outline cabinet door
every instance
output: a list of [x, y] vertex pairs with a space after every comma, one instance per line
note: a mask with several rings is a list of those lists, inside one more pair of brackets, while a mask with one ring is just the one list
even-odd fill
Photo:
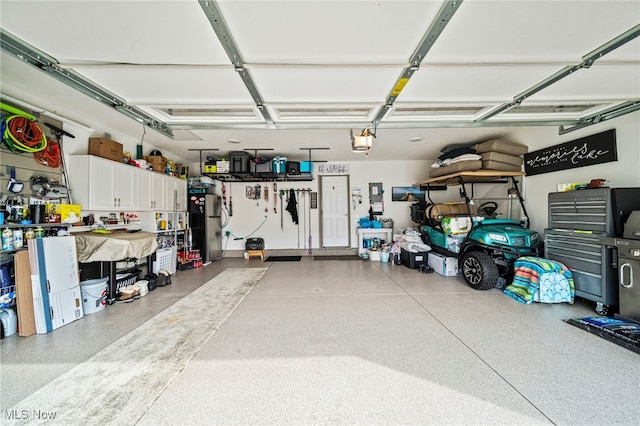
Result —
[[151, 196], [152, 204], [152, 209], [156, 211], [162, 211], [166, 210], [166, 180], [164, 175], [158, 173], [152, 172], [152, 198]]
[[152, 188], [153, 172], [141, 169], [137, 169], [137, 190], [138, 194], [137, 199], [137, 206], [138, 210], [143, 211], [148, 211], [152, 210]]
[[120, 164], [116, 169], [115, 179], [116, 183], [116, 196], [118, 208], [125, 210], [133, 210], [137, 208], [137, 178], [136, 168], [125, 164]]
[[176, 183], [177, 197], [177, 211], [187, 211], [187, 184], [186, 180], [174, 178]]
[[102, 159], [90, 155], [89, 160], [91, 165], [90, 169], [90, 201], [89, 210], [112, 210], [117, 207], [117, 202], [115, 180], [116, 168], [119, 164], [110, 160]]
[[168, 211], [173, 211], [174, 207], [178, 211], [185, 211], [187, 204], [187, 185], [185, 180], [169, 176], [166, 176], [166, 207]]

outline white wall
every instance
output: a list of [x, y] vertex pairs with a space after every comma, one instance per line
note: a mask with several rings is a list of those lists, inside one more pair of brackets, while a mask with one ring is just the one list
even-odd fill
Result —
[[558, 135], [558, 127], [548, 127], [522, 128], [515, 132], [514, 141], [527, 145], [530, 152], [577, 139], [612, 129], [616, 129], [617, 151], [618, 161], [526, 177], [524, 181], [525, 203], [531, 222], [531, 227], [541, 233], [548, 225], [547, 202], [548, 193], [557, 191], [557, 183], [588, 182], [592, 179], [603, 178], [609, 181], [606, 186], [617, 187], [640, 186], [640, 112], [636, 112], [603, 123], [591, 126], [562, 135]]
[[[617, 140], [618, 161], [614, 162], [533, 176], [524, 178], [521, 185], [532, 228], [542, 233], [547, 225], [547, 193], [556, 191], [557, 183], [586, 182], [595, 178], [607, 179], [610, 186], [617, 187], [640, 186], [640, 111], [560, 136], [556, 126], [515, 129], [510, 139], [528, 146], [530, 152], [615, 128]], [[351, 208], [351, 247], [356, 247], [356, 229], [359, 218], [367, 217], [369, 208], [368, 189], [370, 182], [383, 182], [384, 217], [394, 219], [394, 233], [412, 225], [409, 206], [411, 202], [391, 202], [391, 187], [396, 186], [408, 186], [428, 178], [429, 165], [434, 161], [360, 161], [339, 163], [349, 165], [350, 188], [361, 188], [363, 195], [363, 203]], [[304, 232], [301, 213], [299, 230], [292, 222], [289, 213], [284, 211], [283, 229], [280, 228], [280, 214], [273, 214], [273, 202], [246, 200], [244, 187], [255, 183], [227, 183], [227, 193], [232, 195], [234, 216], [230, 219], [227, 229], [237, 236], [243, 237], [254, 231], [267, 218], [261, 228], [252, 235], [264, 238], [266, 249], [291, 249], [304, 248], [309, 232]], [[447, 191], [437, 191], [431, 193], [433, 202], [460, 201], [457, 187], [452, 187]], [[319, 221], [319, 209], [311, 210], [312, 243], [315, 249], [320, 248]], [[318, 191], [318, 177], [311, 182], [278, 182], [278, 188], [309, 188], [313, 191]], [[480, 198], [486, 192], [491, 195], [506, 196], [506, 189], [493, 188], [489, 185], [475, 185], [476, 197]], [[226, 248], [230, 250], [244, 250], [244, 240], [230, 240]], [[265, 206], [270, 211], [265, 213]]]
[[[307, 219], [309, 198], [298, 200], [299, 214], [299, 227], [293, 224], [290, 214], [285, 210], [283, 214], [283, 228], [280, 223], [280, 204], [276, 215], [273, 211], [273, 183], [260, 183], [263, 190], [265, 186], [269, 186], [270, 198], [268, 202], [263, 199], [258, 201], [246, 199], [245, 186], [252, 186], [256, 183], [226, 183], [226, 193], [232, 197], [233, 214], [226, 229], [238, 237], [246, 237], [253, 232], [252, 236], [265, 238], [265, 249], [303, 249], [308, 246], [309, 230], [304, 228], [302, 206], [307, 205], [306, 214]], [[396, 186], [409, 186], [428, 177], [428, 169], [430, 162], [420, 161], [397, 161], [391, 162], [360, 161], [335, 163], [349, 165], [349, 179], [351, 188], [361, 188], [363, 196], [363, 203], [350, 207], [351, 247], [357, 247], [356, 229], [359, 219], [368, 216], [369, 205], [368, 188], [370, 182], [383, 182], [384, 213], [381, 218], [392, 218], [394, 223], [394, 232], [412, 225], [410, 217], [410, 202], [391, 202], [391, 187]], [[319, 209], [311, 209], [311, 236], [313, 248], [317, 250], [321, 246], [319, 223]], [[278, 182], [278, 188], [308, 188], [318, 193], [319, 177], [315, 176], [312, 182]], [[235, 240], [231, 237], [225, 248], [229, 250], [244, 250], [244, 240]], [[434, 201], [449, 201], [444, 192], [438, 192], [433, 195]], [[221, 184], [217, 182], [216, 193], [220, 194]], [[320, 193], [317, 201], [320, 205]]]

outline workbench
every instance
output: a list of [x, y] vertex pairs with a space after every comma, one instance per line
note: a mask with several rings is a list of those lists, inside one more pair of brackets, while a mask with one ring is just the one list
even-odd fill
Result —
[[[155, 234], [148, 232], [139, 231], [135, 232], [114, 232], [107, 234], [87, 232], [73, 234], [75, 238], [78, 262], [83, 263], [96, 262], [98, 261], [106, 264], [109, 272], [109, 279], [107, 301], [109, 304], [113, 304], [117, 296], [119, 290], [117, 280], [116, 262], [131, 258], [137, 259], [151, 256], [156, 250], [158, 246]], [[151, 265], [150, 260], [147, 265]]]

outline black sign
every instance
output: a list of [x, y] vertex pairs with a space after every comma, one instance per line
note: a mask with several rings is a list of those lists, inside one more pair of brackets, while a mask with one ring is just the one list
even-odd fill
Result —
[[615, 128], [604, 132], [582, 138], [569, 142], [535, 151], [524, 155], [524, 159], [525, 171], [527, 175], [534, 175], [604, 163], [608, 162], [617, 161], [616, 138]]

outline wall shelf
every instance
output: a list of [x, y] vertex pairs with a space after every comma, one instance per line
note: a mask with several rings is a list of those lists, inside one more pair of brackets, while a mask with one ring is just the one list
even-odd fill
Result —
[[266, 172], [249, 172], [247, 173], [204, 173], [204, 175], [220, 181], [235, 182], [279, 182], [312, 181], [314, 177], [310, 174], [291, 175], [289, 174], [278, 174]]

